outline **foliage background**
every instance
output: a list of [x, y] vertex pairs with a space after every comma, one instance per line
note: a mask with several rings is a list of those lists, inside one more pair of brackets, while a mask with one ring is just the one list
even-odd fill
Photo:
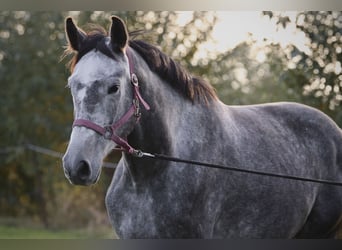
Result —
[[[188, 21], [181, 25], [176, 21], [180, 13], [174, 12], [49, 12], [1, 11], [0, 16], [0, 202], [0, 224], [7, 225], [23, 224], [29, 218], [30, 222], [51, 229], [88, 228], [110, 228], [104, 206], [104, 196], [114, 170], [104, 169], [99, 183], [89, 188], [71, 186], [64, 177], [61, 165], [61, 160], [27, 150], [26, 145], [31, 144], [43, 146], [61, 152], [65, 151], [71, 129], [73, 109], [69, 91], [65, 86], [69, 72], [65, 66], [66, 61], [59, 62], [66, 43], [64, 32], [64, 18], [70, 15], [76, 19], [79, 26], [85, 28], [89, 21], [108, 27], [110, 15], [118, 15], [125, 20], [130, 31], [139, 30], [148, 31], [141, 38], [159, 46], [164, 52], [174, 58], [191, 72], [208, 80], [216, 89], [222, 101], [232, 105], [239, 105], [279, 101], [296, 101], [318, 108], [334, 119], [341, 128], [342, 124], [341, 94], [342, 82], [341, 66], [342, 58], [342, 12], [298, 12], [295, 20], [291, 20], [287, 15], [281, 12], [262, 12], [263, 17], [276, 22], [277, 28], [284, 29], [291, 23], [295, 24], [298, 30], [304, 32], [309, 52], [302, 51], [294, 45], [289, 45], [285, 48], [265, 38], [263, 45], [257, 44], [253, 36], [231, 49], [219, 54], [211, 51], [205, 51], [207, 57], [198, 57], [203, 51], [203, 44], [212, 38], [212, 31], [217, 19], [216, 12], [191, 12]], [[264, 60], [260, 61], [257, 56], [260, 51], [265, 55]], [[118, 159], [118, 155], [111, 155], [110, 160]]]

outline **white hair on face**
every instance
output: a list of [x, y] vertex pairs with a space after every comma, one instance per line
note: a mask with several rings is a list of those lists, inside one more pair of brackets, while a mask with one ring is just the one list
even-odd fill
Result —
[[70, 83], [77, 82], [82, 84], [86, 86], [90, 86], [94, 81], [103, 79], [108, 77], [110, 73], [115, 66], [114, 60], [108, 57], [102, 53], [97, 51], [93, 50], [81, 58], [81, 59], [76, 65], [74, 69], [73, 73], [69, 79]]

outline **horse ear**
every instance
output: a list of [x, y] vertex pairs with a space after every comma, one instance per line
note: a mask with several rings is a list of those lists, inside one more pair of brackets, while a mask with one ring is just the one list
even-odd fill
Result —
[[128, 41], [128, 34], [126, 26], [123, 21], [119, 17], [115, 16], [111, 16], [112, 22], [110, 30], [111, 44], [112, 42], [113, 49], [118, 48], [123, 51], [127, 45]]
[[86, 36], [82, 31], [80, 31], [74, 23], [71, 17], [66, 18], [66, 22], [65, 29], [68, 41], [71, 48], [77, 51], [79, 51], [81, 43], [85, 40]]

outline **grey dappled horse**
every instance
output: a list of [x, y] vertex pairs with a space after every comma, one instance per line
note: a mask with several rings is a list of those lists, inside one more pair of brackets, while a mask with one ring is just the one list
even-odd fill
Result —
[[342, 181], [342, 132], [333, 121], [319, 111], [303, 105], [291, 103], [280, 103], [246, 106], [227, 106], [220, 101], [208, 83], [192, 76], [171, 59], [154, 46], [138, 40], [130, 41], [125, 24], [117, 17], [112, 17], [112, 23], [108, 37], [99, 27], [88, 34], [76, 27], [71, 18], [66, 19], [66, 31], [70, 48], [75, 54], [71, 67], [72, 73], [68, 81], [73, 99], [75, 120], [68, 148], [63, 160], [65, 174], [71, 183], [82, 185], [94, 184], [100, 176], [102, 160], [114, 147], [121, 146], [123, 153], [106, 196], [106, 204], [110, 220], [118, 236], [122, 238], [284, 238], [301, 237], [333, 237], [339, 223], [342, 210], [342, 188], [333, 186], [241, 173], [171, 162], [135, 157], [135, 149], [227, 166], [307, 177], [328, 179]]

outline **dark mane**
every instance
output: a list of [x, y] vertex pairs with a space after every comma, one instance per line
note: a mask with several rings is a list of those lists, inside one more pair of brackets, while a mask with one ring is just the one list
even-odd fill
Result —
[[146, 62], [152, 71], [159, 75], [163, 79], [167, 81], [170, 85], [182, 94], [189, 99], [194, 102], [202, 102], [207, 103], [217, 98], [216, 92], [211, 85], [202, 79], [194, 77], [190, 74], [176, 62], [171, 58], [163, 53], [156, 47], [143, 41], [139, 40], [131, 40], [129, 44], [131, 48], [138, 52]]
[[[168, 56], [162, 52], [157, 47], [140, 40], [129, 40], [129, 46], [135, 50], [145, 61], [148, 64], [149, 68], [164, 80], [168, 82], [173, 88], [193, 102], [207, 103], [218, 98], [215, 91], [211, 85], [202, 79], [195, 77], [190, 74], [176, 62]], [[64, 56], [71, 54], [73, 55], [69, 63], [70, 70], [72, 72], [77, 62], [86, 54], [93, 49], [96, 49], [111, 58], [114, 58], [114, 54], [111, 48], [106, 45], [107, 33], [102, 27], [96, 26], [92, 26], [93, 28], [91, 31], [86, 33], [87, 37], [85, 41], [82, 45], [79, 52], [73, 51], [70, 47], [65, 50]]]

